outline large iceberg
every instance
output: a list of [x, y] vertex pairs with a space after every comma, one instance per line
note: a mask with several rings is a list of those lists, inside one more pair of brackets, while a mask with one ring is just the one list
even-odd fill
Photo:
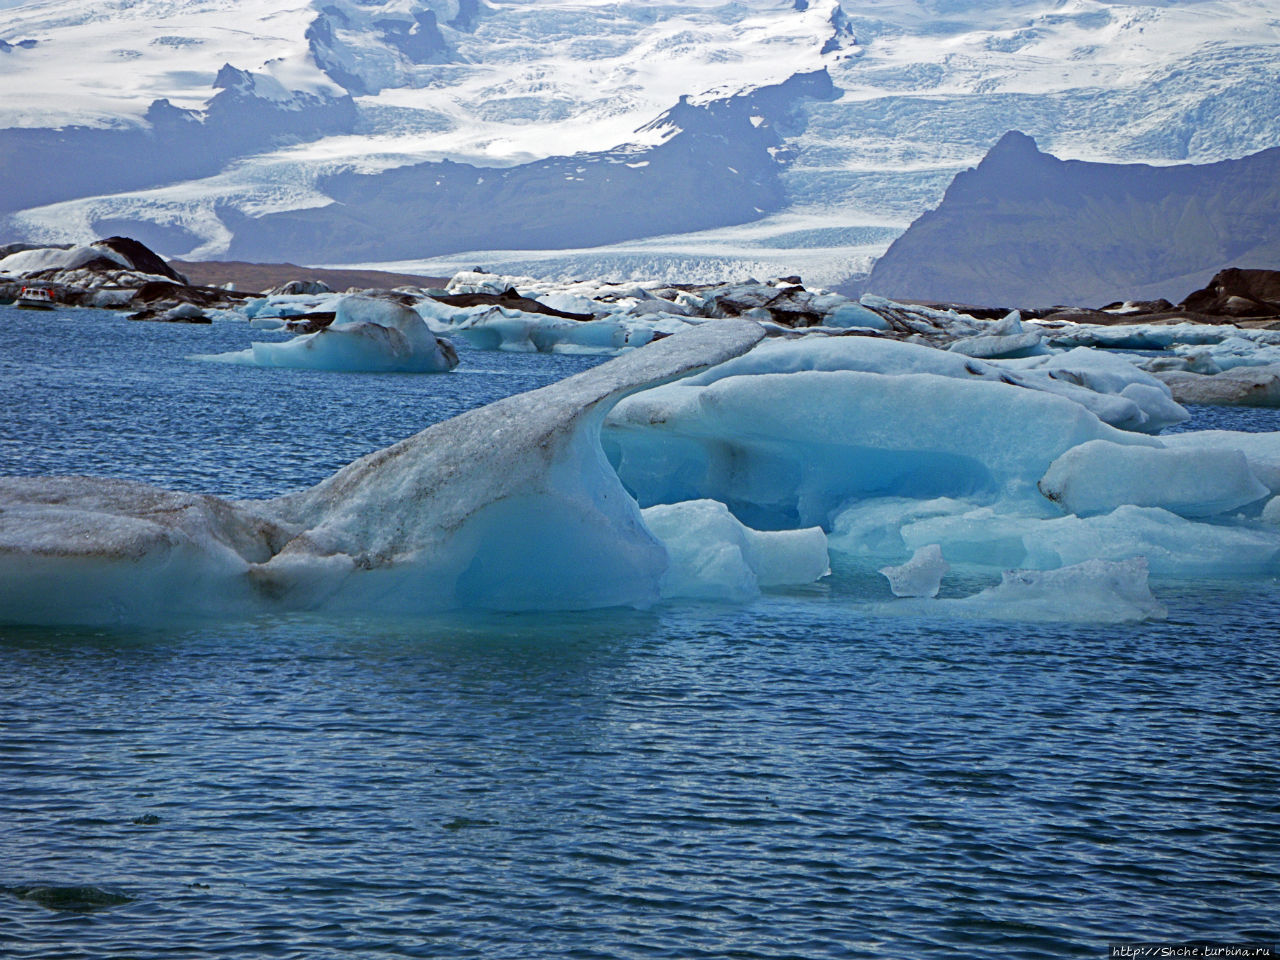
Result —
[[143, 484], [88, 478], [0, 479], [0, 622], [67, 623], [165, 622], [188, 616], [319, 609], [338, 612], [416, 613], [455, 608], [562, 609], [651, 604], [659, 599], [669, 556], [604, 458], [599, 441], [600, 426], [611, 405], [629, 393], [707, 368], [750, 349], [764, 334], [756, 324], [734, 321], [708, 324], [549, 386], [471, 411], [358, 460], [314, 488], [269, 501], [236, 502], [163, 490]]
[[[595, 349], [589, 339], [657, 329], [624, 323], [595, 305], [663, 299], [692, 315], [670, 314], [662, 303], [635, 313], [680, 331], [565, 381], [464, 414], [360, 460], [311, 489], [260, 502], [231, 502], [131, 483], [80, 478], [0, 481], [0, 621], [93, 623], [280, 611], [410, 614], [460, 608], [515, 610], [643, 606], [665, 599], [745, 600], [765, 589], [811, 583], [826, 575], [830, 554], [838, 570], [883, 571], [902, 600], [893, 610], [968, 616], [1077, 617], [1089, 604], [1065, 602], [1055, 591], [1097, 598], [1098, 617], [1120, 620], [1160, 615], [1146, 577], [1276, 576], [1280, 564], [1280, 435], [1212, 432], [1154, 435], [1187, 416], [1161, 382], [1125, 359], [1087, 348], [1009, 357], [1003, 347], [977, 344], [994, 361], [943, 348], [948, 323], [968, 336], [1019, 337], [1028, 332], [1017, 317], [983, 327], [925, 307], [913, 312], [870, 302], [906, 342], [875, 331], [760, 341], [779, 323], [697, 316], [730, 302], [696, 304], [691, 291], [666, 291], [669, 300], [622, 287], [588, 298], [583, 291], [541, 292], [552, 311], [585, 306], [582, 321], [486, 302], [510, 293], [462, 292], [463, 302], [421, 301], [415, 308], [356, 297], [278, 302], [285, 310], [333, 305], [334, 323], [275, 349], [352, 355], [340, 335], [362, 324], [420, 332], [490, 329], [508, 348], [566, 324], [549, 348]], [[1013, 570], [1000, 586], [965, 600], [932, 601], [949, 569], [963, 582]], [[745, 284], [733, 300], [823, 306], [819, 298]]]
[[743, 357], [685, 381], [639, 394], [617, 405], [607, 422], [604, 440], [622, 478], [644, 506], [707, 498], [726, 503], [746, 522], [766, 528], [829, 525], [834, 513], [849, 500], [883, 496], [984, 498], [993, 502], [1045, 504], [1037, 485], [1051, 464], [1066, 451], [1090, 440], [1107, 440], [1117, 445], [1160, 447], [1159, 440], [1104, 424], [1075, 394], [1103, 396], [1080, 386], [1039, 377], [1019, 378], [993, 365], [932, 348], [885, 340], [769, 342]]
[[[1121, 563], [1142, 558], [1159, 576], [1267, 576], [1280, 572], [1280, 506], [1263, 510], [1266, 499], [1280, 491], [1280, 448], [1270, 434], [1186, 433], [1163, 438], [1143, 434], [1151, 422], [1176, 421], [1184, 414], [1150, 378], [1122, 359], [1083, 350], [991, 364], [911, 343], [861, 340], [772, 342], [700, 375], [634, 396], [617, 405], [606, 423], [605, 445], [622, 478], [643, 506], [708, 498], [727, 504], [740, 520], [768, 530], [818, 525], [830, 532], [831, 553], [901, 578], [906, 592], [930, 592], [926, 568], [959, 564], [984, 570], [1050, 570], [1098, 559]], [[1113, 399], [1129, 402], [1151, 419], [1116, 417], [1131, 429], [1118, 429], [1099, 419]], [[913, 552], [936, 545], [940, 555], [910, 563]]]
[[268, 367], [354, 372], [444, 372], [458, 366], [457, 353], [449, 342], [436, 336], [417, 312], [397, 302], [363, 296], [345, 296], [336, 301], [334, 318], [328, 326], [285, 342], [255, 342], [247, 350], [215, 355], [197, 355], [194, 359]]

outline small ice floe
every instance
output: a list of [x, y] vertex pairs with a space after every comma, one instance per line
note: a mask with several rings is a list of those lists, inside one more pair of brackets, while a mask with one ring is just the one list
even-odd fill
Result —
[[1083, 516], [1108, 513], [1123, 505], [1158, 507], [1185, 517], [1209, 517], [1233, 511], [1267, 497], [1270, 491], [1257, 479], [1243, 451], [1218, 447], [1155, 448], [1124, 446], [1097, 439], [1074, 447], [1055, 459], [1038, 485], [1043, 494], [1068, 512]]
[[757, 531], [739, 522], [725, 505], [710, 499], [650, 507], [641, 512], [647, 527], [665, 545], [670, 562], [661, 582], [662, 597], [736, 601], [748, 600], [759, 595], [761, 588], [805, 585], [816, 581], [830, 573], [826, 536], [820, 527], [780, 531]]
[[1128, 623], [1167, 618], [1167, 609], [1151, 594], [1146, 558], [1138, 557], [1122, 561], [1090, 560], [1070, 566], [1048, 571], [1020, 570], [1004, 572], [1001, 583], [967, 598], [938, 600], [906, 600], [880, 605], [879, 611], [885, 613], [1001, 620], [1094, 623]]
[[949, 572], [950, 566], [943, 558], [941, 547], [937, 543], [918, 548], [909, 561], [899, 566], [886, 566], [878, 571], [889, 580], [891, 590], [896, 597], [936, 597], [939, 592], [942, 578]]

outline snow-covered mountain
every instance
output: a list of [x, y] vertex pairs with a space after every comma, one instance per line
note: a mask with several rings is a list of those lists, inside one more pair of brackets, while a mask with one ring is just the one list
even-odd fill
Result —
[[690, 279], [797, 270], [826, 284], [859, 273], [1010, 128], [1024, 130], [1055, 156], [1111, 162], [1210, 162], [1280, 145], [1280, 15], [1272, 0], [948, 0], [386, 0], [0, 0], [0, 218], [12, 239], [77, 240], [128, 232], [171, 255], [396, 264], [432, 273], [478, 263], [504, 271], [553, 275], [589, 272]]

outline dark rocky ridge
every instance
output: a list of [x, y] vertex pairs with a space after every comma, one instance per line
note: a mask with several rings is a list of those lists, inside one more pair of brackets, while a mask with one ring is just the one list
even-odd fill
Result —
[[289, 263], [252, 263], [241, 261], [192, 261], [172, 260], [171, 265], [196, 283], [207, 286], [220, 286], [230, 283], [241, 291], [264, 291], [298, 279], [317, 280], [325, 283], [334, 290], [381, 287], [386, 288], [408, 285], [422, 287], [443, 287], [449, 278], [368, 270], [315, 268]]
[[1138, 299], [1173, 298], [1208, 275], [1234, 265], [1280, 267], [1280, 148], [1214, 164], [1160, 167], [1064, 161], [1040, 152], [1032, 138], [1015, 132], [1007, 133], [976, 168], [957, 175], [939, 207], [916, 220], [875, 265], [865, 288], [882, 296], [1030, 305], [1104, 303], [1121, 290]]

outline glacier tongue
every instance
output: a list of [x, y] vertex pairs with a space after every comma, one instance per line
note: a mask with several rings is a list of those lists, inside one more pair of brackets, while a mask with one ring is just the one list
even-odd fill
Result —
[[576, 609], [617, 605], [646, 605], [659, 599], [667, 552], [649, 530], [599, 448], [599, 427], [612, 404], [629, 393], [692, 373], [747, 351], [764, 336], [759, 325], [741, 321], [713, 321], [550, 386], [468, 412], [358, 460], [312, 489], [270, 501], [236, 503], [137, 484], [84, 478], [0, 479], [0, 621], [43, 624], [168, 622], [180, 617], [305, 609], [369, 613], [410, 613], [462, 607], [508, 609]]

